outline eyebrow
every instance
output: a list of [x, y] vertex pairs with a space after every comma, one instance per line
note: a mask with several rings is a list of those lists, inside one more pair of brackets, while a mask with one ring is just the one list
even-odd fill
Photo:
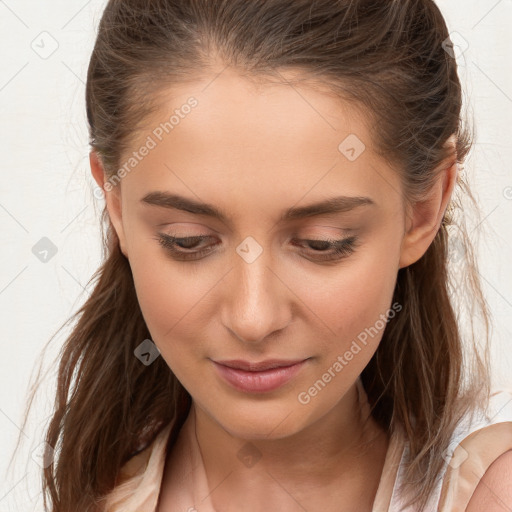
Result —
[[[375, 206], [376, 204], [371, 198], [358, 196], [338, 196], [304, 206], [292, 207], [284, 211], [280, 217], [279, 222], [284, 222], [308, 218], [322, 215], [342, 213], [350, 211], [358, 207], [371, 205]], [[153, 191], [144, 196], [140, 201], [144, 204], [170, 209], [175, 209], [198, 215], [208, 216], [216, 219], [227, 225], [232, 225], [228, 215], [220, 209], [210, 204], [201, 202], [175, 194], [159, 191]]]

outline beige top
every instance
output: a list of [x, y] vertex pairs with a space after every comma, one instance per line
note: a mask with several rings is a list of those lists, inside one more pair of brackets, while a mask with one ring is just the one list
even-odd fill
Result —
[[[463, 419], [452, 436], [449, 451], [444, 458], [445, 462], [437, 487], [432, 494], [426, 510], [434, 512], [464, 512], [480, 479], [493, 461], [512, 447], [512, 390], [498, 390], [492, 394], [487, 414]], [[118, 484], [102, 503], [103, 512], [156, 512], [166, 459], [166, 447], [171, 428], [170, 424], [161, 431], [150, 446], [130, 459], [122, 468]], [[210, 492], [200, 452], [194, 433], [195, 415], [189, 414], [179, 433], [170, 467], [171, 495], [176, 496], [172, 512], [215, 512], [210, 499]], [[398, 489], [405, 468], [403, 463], [407, 447], [402, 437], [395, 433], [391, 435], [381, 478], [371, 512], [416, 512], [411, 508], [404, 508]], [[357, 380], [361, 406], [368, 407], [367, 397], [360, 379]]]

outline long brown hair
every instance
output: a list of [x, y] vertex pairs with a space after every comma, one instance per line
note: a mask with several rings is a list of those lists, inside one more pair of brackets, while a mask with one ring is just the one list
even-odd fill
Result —
[[[449, 50], [449, 34], [441, 12], [431, 0], [109, 0], [103, 13], [87, 75], [86, 102], [91, 148], [97, 152], [108, 179], [114, 176], [148, 114], [160, 109], [163, 90], [208, 74], [214, 57], [249, 77], [276, 76], [277, 70], [294, 69], [362, 109], [371, 119], [372, 136], [379, 154], [393, 164], [402, 179], [404, 196], [410, 204], [426, 196], [451, 154], [445, 143], [451, 135], [456, 135], [456, 160], [461, 167], [472, 147], [472, 135], [462, 116], [462, 91], [455, 60]], [[404, 306], [402, 312], [390, 319], [376, 353], [361, 375], [376, 420], [389, 432], [402, 429], [410, 448], [405, 479], [412, 501], [422, 511], [444, 463], [442, 455], [459, 420], [466, 413], [486, 405], [490, 386], [487, 372], [490, 314], [481, 290], [472, 246], [463, 218], [463, 202], [468, 198], [476, 212], [478, 206], [464, 178], [460, 173], [453, 198], [432, 244], [419, 261], [399, 271], [393, 300]], [[129, 266], [105, 208], [102, 213], [104, 262], [91, 279], [95, 286], [88, 299], [71, 319], [77, 321], [60, 354], [55, 409], [44, 440], [56, 450], [55, 462], [43, 470], [44, 508], [55, 512], [87, 512], [95, 510], [99, 499], [113, 488], [122, 465], [147, 445], [172, 421], [171, 447], [188, 413], [192, 399], [160, 357], [147, 367], [134, 356], [134, 349], [150, 335], [139, 307]], [[472, 327], [468, 335], [462, 334], [454, 296], [471, 298], [469, 319], [481, 317], [485, 332], [477, 337]]]

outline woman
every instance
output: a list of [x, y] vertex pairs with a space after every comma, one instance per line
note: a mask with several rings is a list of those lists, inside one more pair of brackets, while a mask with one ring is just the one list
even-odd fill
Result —
[[54, 512], [82, 511], [349, 510], [368, 511], [499, 510], [512, 504], [506, 476], [512, 464], [512, 395], [506, 391], [490, 393], [486, 350], [476, 351], [477, 341], [463, 339], [451, 295], [455, 269], [448, 270], [453, 247], [462, 247], [464, 277], [487, 328], [487, 313], [467, 236], [454, 233], [458, 185], [471, 197], [460, 171], [472, 141], [461, 120], [461, 88], [445, 21], [432, 0], [377, 1], [287, 0], [110, 0], [104, 10], [89, 67], [86, 95], [93, 177], [105, 193], [107, 232], [105, 261], [96, 274], [96, 284], [62, 353], [55, 412], [45, 440], [60, 448], [58, 459], [44, 471], [47, 507]]

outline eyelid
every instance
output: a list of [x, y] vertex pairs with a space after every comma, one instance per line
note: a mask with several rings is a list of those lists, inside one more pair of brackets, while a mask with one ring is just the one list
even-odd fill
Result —
[[[340, 239], [336, 238], [325, 237], [315, 238], [292, 238], [292, 241], [300, 241], [306, 243], [324, 243], [328, 245], [327, 250], [316, 250], [309, 247], [309, 255], [314, 254], [312, 261], [316, 262], [335, 263], [348, 257], [354, 252], [360, 244], [358, 236], [354, 235]], [[193, 240], [193, 242], [200, 242], [213, 237], [209, 235], [177, 236], [164, 233], [158, 233], [156, 239], [163, 248], [168, 251], [175, 260], [180, 261], [197, 261], [208, 255], [214, 251], [214, 247], [219, 244], [208, 245], [199, 249], [191, 248], [177, 248], [177, 242], [184, 240]]]

